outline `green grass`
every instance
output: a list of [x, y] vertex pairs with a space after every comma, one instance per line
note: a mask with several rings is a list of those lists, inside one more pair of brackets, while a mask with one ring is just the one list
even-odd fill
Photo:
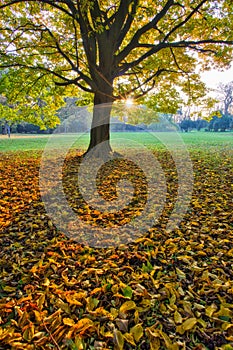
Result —
[[86, 148], [88, 144], [89, 136], [88, 134], [77, 134], [55, 135], [30, 135], [12, 134], [10, 139], [6, 136], [0, 136], [0, 152], [15, 151], [39, 151], [44, 150], [49, 141], [56, 147], [63, 147], [73, 141], [77, 141], [75, 147], [81, 148], [81, 150]]
[[204, 147], [208, 146], [213, 147], [226, 147], [233, 148], [233, 132], [192, 132], [188, 133], [182, 133], [181, 135], [184, 141], [187, 145], [188, 147], [192, 148], [193, 146]]
[[[231, 132], [222, 133], [206, 132], [175, 133], [163, 132], [159, 133], [139, 132], [119, 132], [115, 133], [112, 133], [111, 137], [113, 145], [116, 143], [118, 147], [132, 144], [133, 147], [141, 144], [149, 148], [157, 147], [161, 147], [163, 142], [165, 148], [168, 142], [170, 142], [174, 145], [181, 140], [184, 142], [189, 150], [196, 149], [205, 150], [218, 148], [219, 149], [233, 149], [233, 133]], [[89, 140], [89, 134], [76, 134], [54, 135], [28, 135], [13, 134], [10, 139], [4, 135], [0, 135], [0, 152], [17, 151], [41, 151], [49, 144], [54, 148], [64, 147], [75, 148], [80, 150], [84, 150], [87, 148]], [[162, 136], [162, 143], [160, 140]]]

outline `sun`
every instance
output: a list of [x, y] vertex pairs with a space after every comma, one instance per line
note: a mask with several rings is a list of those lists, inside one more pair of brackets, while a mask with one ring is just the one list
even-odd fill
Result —
[[129, 98], [128, 97], [125, 101], [125, 104], [128, 106], [132, 106], [133, 104], [133, 99]]

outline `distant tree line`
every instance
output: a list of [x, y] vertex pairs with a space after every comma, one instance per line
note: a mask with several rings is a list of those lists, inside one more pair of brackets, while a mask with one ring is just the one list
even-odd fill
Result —
[[38, 134], [51, 134], [53, 131], [53, 129], [49, 128], [45, 130], [41, 130], [39, 126], [32, 124], [24, 122], [25, 123], [16, 124], [13, 128], [13, 132], [19, 133]]
[[1, 131], [2, 135], [5, 135], [11, 133], [33, 134], [51, 134], [53, 131], [53, 129], [49, 128], [45, 130], [41, 130], [39, 126], [25, 122], [17, 123], [10, 122], [5, 120], [6, 119], [0, 119], [0, 123]]
[[[214, 115], [210, 121], [202, 119], [197, 120], [185, 119], [178, 123], [178, 129], [184, 132], [189, 132], [193, 130], [201, 131], [222, 132], [229, 131], [233, 130], [233, 116], [225, 116], [219, 117]], [[147, 131], [151, 132], [162, 131], [170, 131], [167, 125], [155, 122], [148, 125], [143, 123], [138, 125], [134, 125], [126, 123], [120, 121], [115, 119], [111, 125], [111, 132], [138, 132]], [[64, 133], [87, 132], [90, 128], [90, 121], [84, 119], [78, 118], [77, 119], [75, 115], [63, 120], [59, 129], [60, 132]], [[39, 126], [24, 122], [20, 123], [9, 124], [11, 133], [36, 134], [51, 134], [55, 129], [50, 128], [45, 130], [41, 130]], [[4, 127], [5, 123], [5, 120], [1, 120], [0, 122], [2, 129], [2, 134], [7, 134]]]
[[217, 116], [213, 116], [211, 120], [209, 121], [201, 119], [199, 120], [183, 119], [179, 124], [180, 129], [185, 132], [187, 132], [195, 129], [198, 131], [203, 130], [208, 131], [212, 131], [216, 132], [221, 131], [219, 132], [224, 132], [228, 130], [233, 130], [233, 116], [230, 115], [226, 116], [222, 115], [224, 116], [219, 117]]
[[[233, 115], [232, 111], [233, 97], [233, 82], [226, 84], [220, 84], [218, 92], [222, 95], [220, 98], [221, 104], [219, 109], [221, 113], [219, 116], [215, 115], [210, 121], [203, 119], [193, 120], [188, 116], [185, 115], [177, 125], [180, 130], [184, 132], [188, 132], [194, 130], [200, 131], [201, 130], [218, 132], [222, 132], [233, 129]], [[57, 115], [60, 120], [59, 132], [65, 133], [86, 132], [91, 129], [91, 114], [81, 107], [80, 106], [80, 100], [76, 98], [69, 98], [71, 97], [65, 99], [66, 105], [58, 110]], [[163, 123], [162, 119], [158, 122], [153, 122], [149, 124], [145, 124], [143, 123], [135, 125], [121, 121], [121, 117], [113, 117], [110, 129], [113, 132], [139, 132], [144, 130], [152, 132], [161, 131], [171, 131], [170, 125], [173, 123], [173, 115], [167, 115], [166, 117], [169, 122]], [[10, 126], [10, 133], [16, 133], [41, 134], [51, 134], [56, 129], [49, 128], [45, 130], [41, 130], [39, 126], [25, 122], [10, 122], [3, 118], [0, 121], [0, 125], [2, 128], [2, 134], [7, 134], [6, 129], [7, 131], [6, 125]], [[8, 102], [0, 95], [0, 104], [4, 105]], [[182, 113], [180, 115], [182, 118]]]

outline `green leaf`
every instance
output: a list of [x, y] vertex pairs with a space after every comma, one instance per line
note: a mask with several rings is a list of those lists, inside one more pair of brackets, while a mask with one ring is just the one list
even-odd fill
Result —
[[133, 292], [130, 286], [126, 286], [126, 287], [122, 289], [122, 292], [124, 296], [130, 298], [131, 300]]

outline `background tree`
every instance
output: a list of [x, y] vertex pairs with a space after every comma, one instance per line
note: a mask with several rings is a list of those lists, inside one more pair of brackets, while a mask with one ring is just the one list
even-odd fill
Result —
[[208, 128], [211, 131], [216, 131], [214, 132], [220, 131], [224, 132], [225, 131], [228, 129], [232, 129], [233, 123], [232, 124], [232, 119], [230, 116], [226, 115], [227, 116], [223, 115], [219, 117], [217, 116], [213, 116], [209, 123]]
[[[169, 85], [170, 89], [177, 88], [190, 96], [198, 90], [200, 78], [196, 71], [197, 62], [200, 69], [208, 69], [214, 67], [228, 67], [232, 58], [233, 35], [231, 30], [233, 19], [231, 0], [212, 1], [208, 0], [193, 0], [178, 2], [174, 0], [118, 0], [112, 1], [88, 0], [32, 0], [28, 1], [16, 0], [1, 0], [0, 5], [1, 12], [0, 33], [1, 42], [0, 49], [2, 69], [8, 68], [8, 72], [2, 78], [1, 86], [7, 97], [15, 105], [15, 117], [19, 112], [27, 119], [42, 126], [59, 122], [53, 112], [62, 105], [62, 96], [78, 96], [81, 90], [93, 94], [94, 106], [108, 102], [110, 107], [103, 110], [94, 107], [89, 149], [106, 140], [106, 151], [111, 152], [109, 141], [109, 125], [112, 101], [130, 96], [140, 98], [159, 85], [159, 93]], [[44, 103], [42, 108], [38, 103], [38, 96]]]
[[184, 119], [179, 125], [182, 131], [188, 132], [189, 131], [194, 128], [195, 128], [195, 121], [194, 121], [190, 119]]
[[231, 113], [231, 109], [233, 105], [233, 81], [225, 84], [224, 83], [220, 83], [217, 90], [220, 95], [219, 100], [222, 105], [221, 109], [224, 116], [228, 116], [233, 113]]
[[199, 131], [202, 129], [206, 129], [208, 126], [208, 121], [203, 119], [199, 119], [195, 121], [195, 126], [198, 132]]

